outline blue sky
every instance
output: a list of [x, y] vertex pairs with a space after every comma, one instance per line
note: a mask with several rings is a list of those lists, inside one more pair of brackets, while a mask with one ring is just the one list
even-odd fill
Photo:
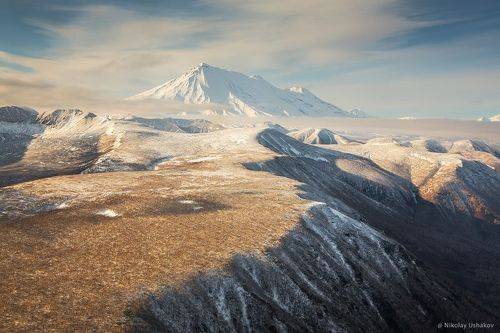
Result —
[[271, 82], [282, 87], [298, 84], [307, 87], [321, 97], [343, 108], [360, 108], [373, 115], [385, 117], [413, 116], [422, 117], [472, 118], [500, 114], [500, 1], [488, 0], [465, 1], [461, 0], [383, 0], [241, 1], [235, 0], [171, 1], [148, 0], [142, 1], [52, 0], [40, 1], [18, 0], [0, 0], [0, 104], [91, 106], [118, 100], [166, 81], [202, 61], [217, 66], [252, 74], [259, 74]]

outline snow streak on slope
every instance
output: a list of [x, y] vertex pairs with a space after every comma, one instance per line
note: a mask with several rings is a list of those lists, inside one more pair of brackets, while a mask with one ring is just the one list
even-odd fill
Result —
[[178, 101], [190, 104], [210, 104], [218, 106], [216, 110], [210, 110], [212, 114], [228, 115], [227, 114], [250, 116], [323, 116], [358, 117], [358, 113], [349, 113], [329, 103], [323, 101], [305, 88], [295, 86], [288, 89], [281, 89], [274, 86], [259, 76], [250, 77], [240, 73], [215, 67], [202, 63], [186, 72], [180, 76], [152, 89], [131, 97], [127, 100], [164, 99]]

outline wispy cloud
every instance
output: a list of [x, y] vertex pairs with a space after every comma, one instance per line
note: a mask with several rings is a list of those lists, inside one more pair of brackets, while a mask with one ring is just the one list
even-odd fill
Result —
[[[415, 46], [409, 51], [381, 48], [379, 42], [437, 24], [428, 20], [417, 20], [393, 9], [400, 2], [393, 0], [367, 1], [299, 1], [293, 0], [285, 2], [254, 1], [202, 0], [181, 15], [170, 15], [162, 11], [141, 11], [132, 6], [103, 5], [73, 6], [56, 9], [72, 11], [72, 19], [60, 22], [31, 18], [28, 22], [51, 40], [50, 47], [45, 49], [42, 56], [22, 56], [0, 51], [0, 60], [14, 65], [1, 71], [0, 103], [16, 103], [47, 106], [63, 104], [94, 105], [103, 101], [117, 100], [165, 81], [201, 61], [249, 73], [259, 73], [280, 85], [298, 83], [310, 85], [324, 97], [346, 107], [360, 106], [383, 112], [392, 112], [393, 108], [386, 108], [379, 97], [388, 96], [389, 92], [380, 89], [394, 89], [383, 75], [393, 75], [391, 83], [398, 88], [398, 81], [404, 82], [408, 68], [418, 68], [419, 58], [439, 53], [439, 49]], [[35, 85], [29, 88], [31, 94], [25, 94], [14, 85], [5, 82], [49, 82], [50, 88], [40, 86], [37, 94]], [[418, 108], [413, 95], [408, 93], [408, 101], [399, 99], [400, 108]], [[363, 76], [376, 68], [380, 71], [369, 81]], [[378, 89], [378, 97], [365, 93], [370, 87]], [[355, 86], [359, 89], [359, 95], [351, 92]], [[357, 80], [357, 85], [346, 83], [350, 80]], [[52, 98], [40, 98], [47, 95], [47, 90]], [[400, 56], [408, 57], [406, 61], [401, 61]], [[386, 82], [375, 82], [378, 77]], [[27, 67], [30, 71], [18, 71]]]

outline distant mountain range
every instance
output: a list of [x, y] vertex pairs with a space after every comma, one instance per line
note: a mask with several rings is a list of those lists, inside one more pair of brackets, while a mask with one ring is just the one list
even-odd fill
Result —
[[259, 76], [248, 76], [244, 74], [227, 70], [201, 63], [178, 77], [151, 89], [128, 98], [126, 100], [137, 101], [154, 99], [161, 100], [169, 100], [183, 102], [187, 104], [193, 104], [208, 105], [203, 113], [209, 115], [240, 115], [252, 117], [257, 116], [281, 116], [344, 117], [363, 118], [367, 116], [361, 110], [346, 111], [330, 103], [324, 101], [303, 87], [295, 86], [285, 89], [278, 88]]

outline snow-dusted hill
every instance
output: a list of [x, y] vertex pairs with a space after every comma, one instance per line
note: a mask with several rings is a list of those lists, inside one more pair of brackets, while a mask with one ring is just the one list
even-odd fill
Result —
[[327, 129], [307, 128], [306, 129], [294, 131], [288, 134], [298, 140], [305, 143], [316, 144], [336, 144], [337, 142], [335, 137], [335, 133]]
[[128, 98], [127, 100], [145, 100], [152, 99], [180, 101], [189, 104], [202, 104], [213, 105], [213, 108], [207, 107], [205, 114], [257, 116], [325, 116], [348, 117], [363, 117], [362, 113], [345, 111], [336, 106], [322, 100], [303, 87], [296, 86], [286, 89], [279, 89], [259, 76], [249, 76], [236, 72], [227, 70], [202, 63], [192, 68], [180, 76], [154, 88]]
[[301, 142], [311, 144], [345, 144], [357, 141], [351, 140], [345, 137], [335, 133], [328, 129], [324, 128], [306, 128], [304, 129], [298, 130], [288, 133], [288, 135]]

